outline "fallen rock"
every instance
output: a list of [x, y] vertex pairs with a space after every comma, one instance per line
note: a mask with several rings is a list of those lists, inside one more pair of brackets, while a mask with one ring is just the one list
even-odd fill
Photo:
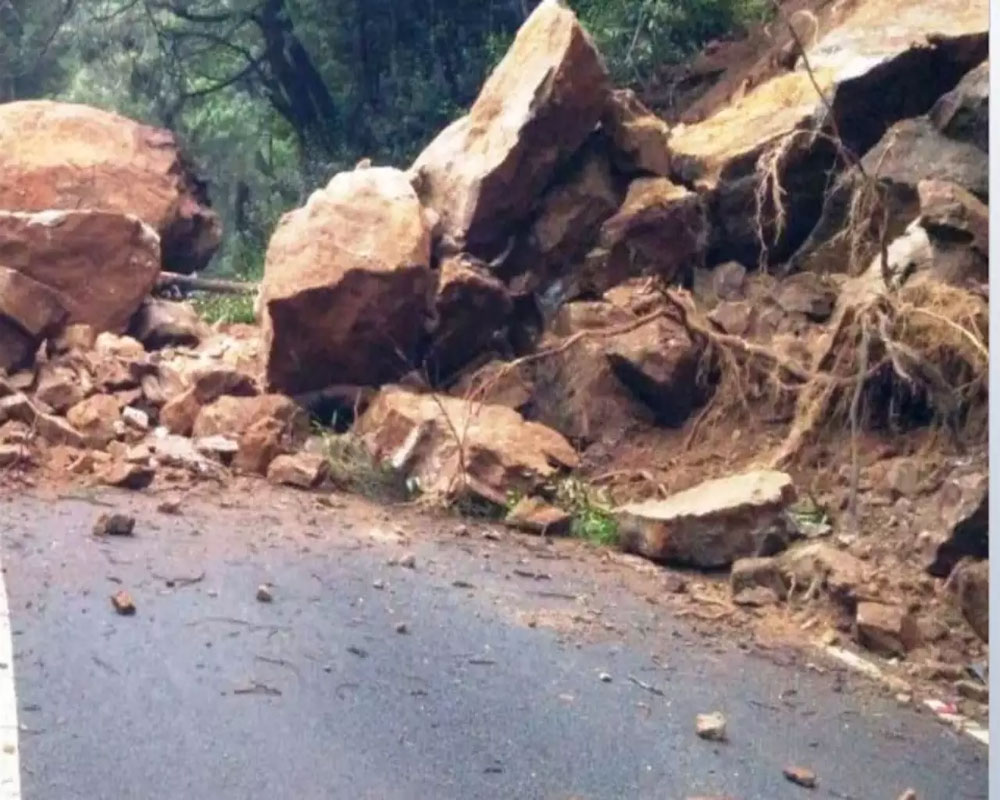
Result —
[[696, 733], [700, 738], [711, 741], [722, 742], [727, 741], [726, 719], [722, 713], [718, 712], [713, 712], [708, 714], [699, 714], [696, 719]]
[[102, 449], [118, 436], [114, 424], [120, 420], [120, 408], [119, 401], [111, 395], [95, 394], [70, 408], [65, 416], [70, 425], [84, 437], [88, 445], [96, 449]]
[[[156, 231], [162, 243], [163, 268], [186, 273], [204, 268], [221, 241], [221, 224], [208, 206], [204, 185], [192, 176], [171, 132], [136, 123], [121, 116], [81, 105], [40, 100], [6, 103], [0, 110], [0, 208], [28, 212], [45, 212], [51, 209], [74, 211], [83, 207], [120, 216], [133, 215]], [[91, 263], [98, 263], [94, 256], [99, 249], [114, 257], [114, 241], [102, 242], [96, 236], [89, 244]], [[96, 280], [90, 290], [106, 290], [107, 284]], [[0, 262], [18, 269], [1, 254]]]
[[144, 433], [148, 431], [150, 427], [150, 422], [148, 414], [140, 409], [130, 406], [121, 409], [121, 420], [131, 429], [140, 433]]
[[915, 618], [900, 606], [873, 602], [859, 602], [857, 608], [855, 623], [855, 634], [859, 642], [868, 649], [887, 657], [904, 657], [908, 651], [920, 645], [918, 625]]
[[730, 588], [735, 602], [740, 603], [740, 598], [748, 599], [745, 593], [758, 589], [763, 589], [772, 593], [776, 601], [787, 598], [788, 586], [778, 558], [768, 557], [759, 558], [742, 558], [733, 562], [730, 578]]
[[5, 443], [0, 445], [0, 469], [7, 469], [19, 463], [26, 463], [30, 462], [30, 453], [26, 450], [25, 445], [20, 443], [10, 444]]
[[58, 355], [76, 351], [89, 351], [94, 347], [98, 332], [90, 325], [77, 323], [63, 326], [49, 341], [50, 353]]
[[[528, 494], [563, 468], [574, 468], [580, 460], [571, 445], [558, 433], [540, 424], [525, 421], [516, 411], [502, 406], [473, 404], [447, 396], [414, 394], [405, 390], [390, 387], [382, 390], [356, 424], [357, 431], [376, 460], [388, 463], [417, 482], [425, 494], [452, 497], [470, 492], [503, 506], [510, 491]], [[460, 431], [464, 442], [460, 447], [454, 431]], [[462, 465], [466, 474], [462, 480]]]
[[627, 278], [642, 274], [655, 274], [670, 282], [684, 271], [704, 261], [708, 230], [704, 209], [699, 195], [665, 178], [638, 178], [631, 183], [621, 207], [601, 226], [597, 248], [589, 255], [581, 288], [598, 295]]
[[149, 487], [155, 478], [156, 470], [147, 464], [136, 463], [127, 460], [123, 461], [113, 461], [98, 471], [97, 476], [105, 485], [133, 490], [143, 490]]
[[269, 603], [273, 601], [273, 594], [269, 586], [265, 584], [261, 584], [256, 591], [256, 601], [263, 603]]
[[970, 680], [962, 680], [957, 682], [954, 687], [959, 696], [983, 704], [988, 704], [989, 700], [989, 687], [985, 684]]
[[230, 463], [239, 451], [239, 445], [237, 441], [222, 435], [215, 435], [194, 439], [194, 447], [200, 453], [225, 464]]
[[[12, 330], [11, 344], [6, 345], [0, 353], [0, 367], [7, 369], [17, 369], [29, 360], [22, 354], [33, 355], [42, 339], [57, 332], [68, 316], [59, 293], [30, 275], [0, 265], [0, 318]], [[0, 231], [0, 253], [5, 246]]]
[[71, 407], [81, 402], [84, 398], [89, 381], [84, 382], [84, 376], [78, 371], [69, 367], [48, 363], [39, 370], [37, 385], [34, 392], [35, 399], [43, 403], [57, 413], [64, 414]]
[[620, 327], [636, 320], [636, 316], [625, 308], [607, 301], [576, 301], [567, 303], [561, 306], [554, 317], [550, 327], [553, 334], [562, 337], [585, 331]]
[[158, 429], [147, 441], [153, 453], [156, 464], [183, 469], [199, 477], [219, 478], [223, 473], [222, 467], [215, 461], [199, 453], [191, 440], [185, 437], [168, 433], [165, 429]]
[[133, 317], [129, 329], [130, 334], [142, 343], [146, 350], [158, 350], [168, 346], [181, 347], [196, 347], [207, 334], [207, 327], [190, 303], [169, 301], [157, 298], [147, 298]]
[[817, 785], [817, 779], [815, 773], [811, 770], [807, 768], [799, 766], [787, 766], [783, 768], [783, 775], [789, 782], [805, 788], [815, 788]]
[[93, 535], [98, 536], [108, 535], [111, 536], [129, 536], [133, 535], [136, 521], [133, 516], [118, 512], [113, 513], [105, 513], [100, 515], [93, 526]]
[[938, 281], [958, 286], [967, 286], [970, 282], [989, 283], [989, 214], [987, 205], [970, 192], [953, 182], [937, 180], [921, 180], [917, 186], [920, 209], [918, 224], [927, 237], [926, 245], [913, 233], [917, 252], [926, 247], [923, 259], [915, 259], [912, 282], [924, 280]]
[[843, 605], [853, 609], [859, 587], [863, 585], [867, 577], [865, 566], [861, 561], [850, 553], [825, 542], [808, 542], [794, 546], [779, 556], [779, 565], [786, 583], [800, 593], [822, 589]]
[[785, 515], [796, 494], [790, 476], [781, 472], [757, 471], [709, 481], [663, 500], [653, 500], [626, 505], [617, 510], [620, 538], [624, 549], [654, 560], [710, 568], [727, 566], [739, 558], [772, 555], [784, 549], [793, 535], [792, 526]]
[[305, 489], [310, 489], [319, 485], [326, 476], [329, 466], [328, 460], [321, 455], [310, 453], [277, 455], [267, 468], [267, 479], [273, 484], [292, 486]]
[[593, 131], [607, 105], [610, 88], [605, 66], [593, 43], [572, 12], [556, 0], [543, 0], [526, 20], [504, 58], [489, 77], [468, 114], [452, 123], [422, 152], [411, 168], [422, 202], [439, 214], [442, 234], [474, 253], [503, 242], [514, 224], [524, 219], [555, 173]]
[[523, 497], [508, 512], [505, 518], [507, 524], [526, 531], [543, 535], [563, 535], [569, 532], [571, 520], [571, 515], [563, 509], [556, 507], [536, 497]]
[[337, 174], [325, 188], [312, 194], [305, 206], [283, 216], [269, 244], [261, 290], [268, 385], [293, 394], [336, 384], [378, 385], [396, 379], [417, 366], [417, 354], [429, 316], [433, 277], [430, 269], [431, 227], [414, 191], [403, 173], [386, 167]]
[[520, 411], [531, 401], [534, 391], [534, 386], [528, 368], [509, 367], [509, 362], [493, 360], [474, 371], [462, 376], [450, 390], [450, 394], [474, 402], [479, 402], [491, 405], [501, 405]]
[[512, 309], [512, 303], [503, 283], [491, 275], [471, 257], [461, 255], [445, 259], [440, 265], [438, 285], [434, 306], [438, 321], [434, 331], [428, 358], [428, 366], [433, 380], [437, 381], [450, 376], [480, 353], [491, 349], [501, 335]]
[[[170, 433], [181, 436], [189, 436], [202, 409], [202, 405], [198, 400], [194, 388], [191, 388], [166, 401], [159, 412], [159, 421]], [[147, 384], [143, 383], [145, 396], [150, 397], [147, 388]]]
[[669, 143], [670, 135], [670, 126], [646, 107], [631, 89], [622, 89], [611, 92], [602, 120], [602, 127], [613, 143], [616, 164], [622, 171], [667, 177], [671, 175], [671, 164]]
[[111, 596], [111, 602], [114, 609], [119, 615], [126, 616], [133, 616], [136, 612], [136, 606], [130, 594], [124, 590], [120, 590]]
[[661, 318], [651, 323], [607, 340], [605, 344], [605, 355], [615, 375], [634, 395], [651, 409], [660, 423], [672, 427], [679, 427], [685, 422], [701, 395], [697, 381], [701, 352], [679, 324]]
[[239, 369], [223, 365], [209, 365], [195, 368], [189, 376], [198, 404], [207, 405], [223, 396], [252, 397], [260, 394], [257, 382], [253, 376]]
[[239, 436], [237, 453], [233, 460], [234, 468], [244, 473], [266, 475], [269, 465], [279, 455], [296, 451], [301, 444], [301, 435], [294, 427], [290, 428], [285, 423], [273, 417], [263, 417], [250, 424]]
[[[88, 324], [98, 331], [122, 331], [151, 288], [160, 269], [159, 240], [154, 231], [134, 217], [111, 212], [88, 210], [32, 213], [0, 212], [0, 263], [4, 268], [32, 281], [37, 290], [29, 294], [21, 287], [15, 295], [11, 282], [0, 281], [0, 311], [13, 318], [25, 329], [62, 316], [66, 322]], [[18, 299], [34, 298], [30, 313]], [[0, 182], [0, 199], [4, 194], [5, 173]], [[0, 123], [0, 141], [5, 134]], [[4, 106], [0, 110], [0, 121], [3, 117]]]
[[291, 440], [301, 446], [309, 435], [309, 423], [307, 415], [294, 401], [284, 395], [274, 394], [237, 397], [225, 394], [201, 409], [193, 428], [193, 436], [199, 438], [219, 435], [223, 436], [236, 437], [248, 430], [256, 423], [265, 419], [274, 419], [289, 435]]
[[989, 561], [968, 559], [962, 561], [956, 566], [948, 580], [948, 587], [954, 594], [964, 617], [980, 639], [988, 644], [989, 638]]
[[708, 315], [709, 319], [727, 333], [736, 336], [744, 336], [752, 330], [755, 316], [753, 307], [747, 302], [735, 302], [725, 301], [718, 304]]
[[928, 567], [928, 572], [935, 577], [947, 578], [961, 559], [967, 557], [982, 559], [989, 558], [989, 483], [988, 472], [975, 472], [948, 480], [939, 492], [937, 506], [940, 510], [939, 527], [933, 538], [938, 542], [933, 561]]

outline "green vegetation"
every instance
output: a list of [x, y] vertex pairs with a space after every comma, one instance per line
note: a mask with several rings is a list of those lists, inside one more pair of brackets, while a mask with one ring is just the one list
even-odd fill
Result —
[[253, 296], [247, 295], [233, 295], [199, 294], [192, 298], [192, 302], [202, 319], [210, 323], [221, 322], [229, 324], [238, 323], [253, 324], [255, 320]]
[[[253, 280], [260, 275], [266, 243], [279, 217], [336, 172], [368, 156], [377, 164], [404, 165], [446, 124], [470, 105], [488, 71], [501, 57], [535, 0], [96, 0], [0, 0], [0, 100], [48, 97], [87, 103], [175, 130], [208, 183], [213, 202], [223, 218], [227, 239], [212, 268], [215, 273]], [[684, 58], [710, 39], [747, 25], [764, 15], [767, 0], [569, 0], [600, 47], [616, 80], [641, 90], [655, 83], [661, 68]]]
[[572, 513], [571, 536], [583, 539], [600, 546], [617, 547], [619, 541], [617, 521], [613, 515], [610, 501], [601, 493], [577, 478], [570, 477], [563, 480], [556, 486], [555, 499], [557, 504]]
[[331, 482], [337, 489], [357, 494], [374, 501], [394, 503], [409, 500], [414, 493], [414, 487], [408, 485], [406, 478], [387, 464], [377, 462], [356, 434], [350, 432], [338, 434], [320, 428], [325, 453], [327, 457]]

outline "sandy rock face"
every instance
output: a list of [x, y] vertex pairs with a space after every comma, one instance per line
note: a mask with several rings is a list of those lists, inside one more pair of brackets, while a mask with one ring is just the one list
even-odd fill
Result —
[[[526, 421], [515, 411], [504, 406], [481, 405], [441, 395], [415, 394], [402, 389], [390, 387], [382, 390], [356, 424], [357, 430], [376, 459], [388, 462], [419, 482], [422, 491], [429, 495], [454, 496], [469, 492], [503, 505], [510, 490], [529, 493], [545, 480], [563, 468], [574, 468], [578, 463], [578, 455], [560, 434], [540, 424]], [[464, 462], [468, 485], [462, 486], [461, 469]], [[455, 431], [465, 440], [461, 449]]]
[[495, 243], [511, 225], [524, 217], [559, 165], [577, 150], [598, 122], [605, 107], [610, 87], [604, 63], [573, 13], [555, 0], [543, 0], [523, 25], [509, 51], [487, 81], [469, 113], [445, 129], [418, 158], [412, 168], [423, 202], [440, 214], [443, 233], [473, 250]]
[[180, 153], [172, 132], [145, 126], [128, 119], [87, 106], [47, 101], [26, 101], [0, 105], [0, 209], [29, 212], [87, 208], [133, 215], [153, 228], [161, 237], [163, 265], [170, 270], [187, 273], [204, 267], [219, 245], [222, 230], [216, 214], [209, 209], [203, 186], [192, 176]]
[[33, 292], [19, 291], [11, 280], [0, 283], [0, 312], [31, 334], [43, 333], [47, 323], [59, 317], [56, 304], [65, 310], [65, 323], [85, 323], [100, 331], [120, 331], [126, 327], [130, 318], [152, 287], [160, 268], [159, 240], [154, 231], [135, 217], [114, 212], [94, 211], [48, 211], [32, 214], [0, 211], [0, 265], [21, 275], [20, 283], [33, 282]]
[[269, 245], [261, 290], [264, 312], [267, 380], [272, 387], [285, 392], [305, 392], [335, 383], [377, 385], [395, 379], [416, 367], [415, 357], [425, 331], [434, 279], [430, 269], [431, 231], [428, 219], [404, 173], [390, 168], [375, 168], [337, 174], [325, 188], [312, 194], [305, 206], [284, 216]]
[[705, 482], [664, 500], [654, 500], [622, 506], [617, 513], [623, 545], [626, 550], [657, 560], [710, 568], [727, 566], [739, 558], [772, 554], [783, 549], [792, 536], [784, 512], [796, 496], [792, 480], [787, 474], [773, 471], [756, 471]]

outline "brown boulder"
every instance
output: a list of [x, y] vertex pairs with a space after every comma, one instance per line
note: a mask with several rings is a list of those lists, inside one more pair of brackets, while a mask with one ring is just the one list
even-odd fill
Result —
[[668, 281], [674, 280], [682, 271], [699, 265], [704, 258], [708, 230], [702, 202], [698, 195], [664, 178], [638, 178], [631, 183], [621, 207], [601, 226], [598, 245], [588, 256], [583, 282], [587, 290], [601, 293], [627, 278], [646, 273], [658, 275]]
[[937, 507], [939, 511], [939, 526], [934, 536], [937, 546], [933, 561], [928, 567], [928, 572], [935, 577], [947, 578], [957, 563], [964, 558], [986, 559], [989, 555], [989, 472], [974, 472], [969, 474], [954, 477], [946, 482], [937, 497]]
[[556, 0], [543, 0], [525, 22], [504, 58], [490, 76], [468, 114], [448, 126], [419, 156], [411, 169], [423, 202], [439, 214], [444, 235], [476, 252], [504, 240], [512, 225], [525, 217], [559, 165], [570, 157], [593, 131], [607, 103], [609, 84], [604, 62], [572, 12]]
[[309, 423], [307, 415], [293, 400], [282, 395], [269, 394], [249, 397], [223, 396], [201, 409], [193, 428], [193, 436], [197, 438], [219, 435], [233, 437], [241, 435], [261, 420], [272, 419], [279, 423], [282, 431], [289, 434], [290, 439], [300, 444], [308, 437]]
[[65, 311], [67, 323], [86, 323], [98, 330], [122, 330], [152, 287], [160, 268], [159, 241], [154, 231], [134, 217], [111, 212], [89, 211], [48, 211], [29, 214], [0, 211], [0, 265], [19, 273], [46, 288]]
[[480, 353], [489, 350], [501, 334], [513, 306], [503, 283], [491, 275], [471, 257], [458, 256], [445, 259], [440, 266], [440, 274], [435, 306], [438, 321], [433, 336], [428, 359], [428, 367], [433, 381], [446, 379]]
[[863, 563], [850, 553], [823, 542], [809, 542], [789, 549], [779, 557], [780, 567], [787, 583], [799, 593], [805, 593], [810, 590], [823, 589], [842, 605], [853, 608], [858, 589], [866, 579], [866, 572]]
[[778, 559], [771, 557], [752, 558], [740, 558], [733, 563], [730, 578], [730, 586], [735, 602], [740, 603], [740, 596], [761, 589], [772, 592], [776, 600], [782, 600], [786, 598], [788, 591], [786, 579], [781, 569]]
[[510, 509], [505, 518], [505, 522], [510, 526], [533, 533], [544, 535], [564, 535], [570, 531], [571, 515], [563, 509], [556, 507], [536, 497], [525, 497], [520, 500]]
[[632, 90], [623, 89], [612, 91], [601, 125], [612, 141], [617, 164], [626, 171], [667, 177], [671, 176], [670, 137], [670, 128], [668, 124], [643, 105]]
[[245, 397], [251, 397], [260, 394], [255, 378], [247, 373], [235, 368], [214, 364], [195, 368], [189, 376], [195, 396], [200, 404], [206, 405], [225, 395]]
[[120, 403], [113, 395], [95, 394], [70, 408], [66, 415], [67, 421], [86, 439], [88, 446], [101, 450], [117, 437], [116, 423], [120, 421]]
[[[472, 493], [503, 506], [509, 492], [529, 493], [562, 469], [575, 467], [579, 460], [571, 445], [559, 434], [541, 424], [525, 421], [516, 411], [502, 406], [475, 404], [442, 395], [416, 394], [395, 387], [382, 390], [356, 424], [357, 431], [377, 461], [387, 462], [414, 480], [425, 494], [452, 497]], [[461, 446], [454, 432], [460, 432]]]
[[414, 368], [430, 309], [433, 276], [430, 270], [431, 233], [425, 213], [404, 174], [387, 167], [336, 174], [325, 189], [315, 192], [303, 207], [284, 215], [270, 242], [261, 289], [266, 346], [266, 368], [268, 385], [294, 394], [334, 384], [376, 385], [392, 380]]
[[968, 559], [958, 564], [948, 582], [949, 587], [954, 593], [963, 615], [980, 639], [988, 643], [989, 639], [989, 567], [988, 560], [978, 560]]
[[451, 395], [473, 402], [504, 406], [520, 411], [531, 401], [534, 389], [528, 365], [509, 367], [508, 362], [493, 360], [476, 370], [463, 375], [449, 391]]
[[663, 500], [653, 500], [627, 505], [618, 509], [619, 533], [624, 549], [655, 560], [708, 568], [725, 567], [740, 558], [771, 555], [784, 549], [793, 534], [785, 513], [796, 494], [790, 477], [785, 473], [770, 471], [756, 471], [706, 482]]
[[132, 336], [142, 343], [147, 350], [156, 350], [170, 346], [197, 346], [207, 332], [207, 327], [189, 303], [167, 301], [159, 298], [147, 298], [133, 318], [129, 331]]
[[902, 657], [920, 644], [920, 636], [916, 619], [901, 606], [874, 602], [862, 602], [858, 604], [855, 621], [855, 634], [859, 642], [868, 649], [887, 657]]
[[37, 400], [45, 404], [54, 411], [58, 413], [64, 413], [71, 407], [83, 400], [86, 393], [86, 384], [81, 373], [72, 368], [49, 363], [40, 369], [38, 380], [34, 395]]
[[293, 486], [305, 489], [314, 488], [322, 481], [326, 474], [329, 466], [326, 458], [321, 455], [312, 453], [280, 454], [269, 465], [267, 471], [267, 480], [275, 484]]
[[217, 217], [208, 207], [203, 185], [190, 174], [171, 132], [146, 126], [114, 114], [80, 105], [43, 101], [25, 101], [0, 105], [0, 208], [16, 211], [34, 212], [87, 208], [137, 217], [160, 235], [164, 268], [179, 272], [191, 272], [203, 268], [219, 245], [222, 230]]
[[[198, 400], [194, 389], [190, 388], [168, 399], [162, 406], [159, 413], [159, 422], [172, 434], [183, 436], [190, 435], [203, 405]], [[146, 385], [144, 381], [143, 393], [148, 397]], [[159, 394], [152, 398], [159, 399]]]
[[662, 424], [675, 427], [682, 425], [690, 414], [701, 393], [697, 382], [701, 352], [679, 324], [661, 319], [606, 340], [604, 354], [616, 376], [632, 393], [652, 410]]

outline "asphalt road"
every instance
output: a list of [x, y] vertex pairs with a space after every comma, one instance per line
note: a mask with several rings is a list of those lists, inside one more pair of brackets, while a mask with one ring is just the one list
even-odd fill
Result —
[[[3, 556], [13, 629], [23, 797], [29, 800], [320, 798], [534, 798], [545, 799], [733, 797], [742, 800], [823, 797], [894, 800], [910, 786], [925, 800], [987, 797], [987, 750], [931, 717], [854, 687], [837, 669], [809, 670], [799, 660], [757, 655], [698, 634], [625, 589], [613, 569], [544, 553], [544, 547], [451, 534], [456, 523], [408, 515], [401, 537], [396, 516], [353, 507], [325, 508], [310, 498], [263, 491], [233, 506], [210, 498], [189, 502], [180, 517], [156, 512], [159, 497], [108, 495], [83, 500], [27, 496], [0, 497]], [[98, 542], [89, 532], [105, 501], [137, 515], [136, 536]], [[727, 715], [730, 741], [720, 745], [694, 736], [695, 715], [716, 709]], [[820, 785], [812, 791], [787, 783], [781, 769], [791, 763], [814, 769]], [[132, 593], [139, 611], [133, 617], [116, 616], [108, 596], [121, 587]], [[257, 602], [254, 594], [261, 583], [272, 585], [273, 603]], [[417, 556], [414, 569], [387, 563], [409, 551]], [[572, 622], [587, 619], [587, 635]]]

